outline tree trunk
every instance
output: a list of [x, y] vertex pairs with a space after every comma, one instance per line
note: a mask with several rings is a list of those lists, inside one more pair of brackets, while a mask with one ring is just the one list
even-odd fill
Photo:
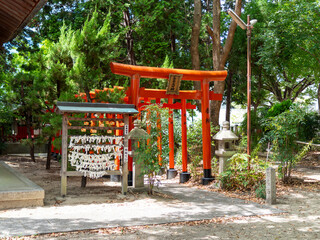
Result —
[[[213, 70], [217, 71], [219, 70], [223, 70], [228, 56], [232, 46], [234, 35], [237, 25], [233, 20], [231, 23], [229, 29], [227, 38], [224, 46], [222, 50], [220, 39], [220, 26], [221, 22], [220, 19], [221, 11], [220, 0], [213, 0], [213, 27], [211, 37], [212, 35], [213, 47]], [[222, 101], [212, 101], [210, 105], [210, 119], [214, 126], [219, 126], [219, 117], [221, 105]], [[223, 94], [225, 86], [225, 81], [214, 81], [214, 92], [219, 94]], [[242, 0], [236, 0], [235, 9], [236, 14], [239, 16], [241, 15], [241, 6]]]
[[320, 114], [320, 84], [319, 82], [318, 89], [318, 111]]
[[[90, 94], [89, 88], [87, 87], [85, 87], [85, 91], [87, 99], [88, 100], [86, 101], [91, 103], [92, 101]], [[84, 187], [82, 188], [86, 187], [87, 179], [87, 177], [82, 176], [81, 187]]]
[[28, 113], [27, 111], [26, 115], [26, 119], [27, 133], [28, 139], [30, 139], [30, 145], [29, 143], [30, 149], [30, 156], [33, 162], [35, 162], [34, 147], [34, 140], [31, 133], [32, 126], [31, 123], [32, 116], [29, 111]]
[[133, 31], [131, 28], [131, 23], [129, 9], [125, 9], [127, 10], [123, 11], [123, 18], [124, 22], [123, 23], [126, 28], [128, 28], [128, 30], [126, 34], [127, 51], [128, 61], [129, 59], [129, 64], [134, 65], [136, 65], [136, 61], [133, 46], [133, 37], [132, 35]]
[[[197, 70], [201, 69], [200, 68], [200, 59], [198, 45], [199, 47], [199, 40], [201, 21], [201, 0], [194, 0], [194, 11], [193, 22], [191, 40], [191, 50], [190, 48], [192, 63], [192, 69]], [[201, 84], [198, 80], [193, 82], [194, 86], [194, 90], [201, 90]], [[199, 110], [201, 107], [200, 101], [196, 101], [196, 104]]]
[[226, 122], [227, 120], [230, 124], [231, 107], [231, 103], [232, 87], [232, 79], [233, 73], [230, 71], [226, 79], [227, 89], [226, 98], [227, 96], [226, 103]]
[[87, 177], [83, 176], [82, 176], [81, 183], [81, 187], [84, 188], [86, 187], [87, 181]]
[[49, 170], [51, 166], [51, 151], [52, 137], [49, 137], [47, 151], [47, 158], [46, 165], [46, 169]]
[[173, 31], [171, 29], [170, 32], [170, 41], [171, 39], [170, 44], [171, 52], [173, 52], [173, 54], [176, 50], [176, 37]]
[[92, 101], [90, 94], [90, 91], [88, 87], [86, 86], [84, 90], [86, 95], [87, 101], [87, 102], [91, 103]]

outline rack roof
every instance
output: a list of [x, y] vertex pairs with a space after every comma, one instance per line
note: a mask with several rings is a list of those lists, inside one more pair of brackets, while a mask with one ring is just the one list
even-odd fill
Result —
[[62, 114], [65, 113], [97, 113], [128, 114], [136, 114], [140, 112], [134, 108], [136, 107], [132, 104], [122, 104], [100, 103], [93, 103], [73, 102], [57, 102], [57, 104], [58, 112]]

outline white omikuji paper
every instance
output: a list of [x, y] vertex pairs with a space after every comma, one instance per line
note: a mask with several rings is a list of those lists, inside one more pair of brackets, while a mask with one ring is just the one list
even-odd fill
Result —
[[[110, 171], [114, 170], [116, 166], [114, 162], [116, 158], [122, 159], [123, 145], [123, 136], [91, 136], [83, 135], [81, 136], [71, 136], [68, 148], [69, 148], [68, 159], [72, 166], [76, 167], [77, 171], [83, 172], [85, 177], [96, 178], [102, 177], [105, 173], [105, 171]], [[94, 151], [94, 154], [90, 154], [90, 151]]]

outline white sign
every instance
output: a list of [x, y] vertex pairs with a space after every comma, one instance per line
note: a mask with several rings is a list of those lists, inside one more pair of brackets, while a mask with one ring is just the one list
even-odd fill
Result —
[[129, 126], [126, 124], [124, 127], [124, 135], [128, 135], [129, 131]]
[[128, 147], [124, 147], [124, 162], [127, 163], [128, 161]]

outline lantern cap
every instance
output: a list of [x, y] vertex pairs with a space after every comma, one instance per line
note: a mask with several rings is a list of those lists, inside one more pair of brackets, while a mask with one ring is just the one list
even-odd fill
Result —
[[134, 128], [132, 129], [128, 135], [128, 139], [134, 139], [132, 140], [138, 139], [136, 140], [142, 139], [140, 140], [144, 139], [148, 139], [149, 138], [149, 134], [143, 129], [141, 127], [141, 120], [137, 119], [136, 119], [133, 124], [134, 124]]
[[216, 135], [215, 134], [213, 138], [214, 140], [223, 141], [230, 141], [237, 140], [240, 138], [230, 130], [229, 131], [230, 125], [231, 124], [227, 121], [224, 121], [222, 125], [223, 125], [223, 129], [219, 131]]

